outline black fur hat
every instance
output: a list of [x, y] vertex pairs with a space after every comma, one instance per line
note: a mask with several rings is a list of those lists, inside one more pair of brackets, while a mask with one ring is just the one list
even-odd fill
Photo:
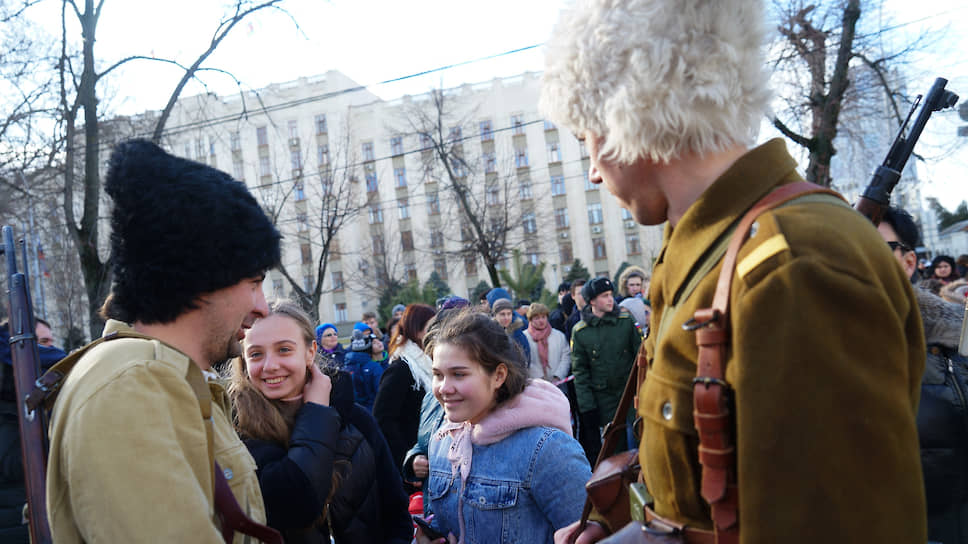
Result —
[[109, 317], [129, 322], [164, 323], [173, 321], [184, 311], [194, 308], [197, 296], [234, 285], [244, 278], [258, 276], [279, 262], [281, 236], [244, 185], [225, 173], [203, 164], [170, 155], [153, 143], [143, 140], [131, 140], [118, 145], [110, 157], [105, 189], [115, 202], [111, 216], [111, 245], [114, 279], [111, 297], [103, 312]]

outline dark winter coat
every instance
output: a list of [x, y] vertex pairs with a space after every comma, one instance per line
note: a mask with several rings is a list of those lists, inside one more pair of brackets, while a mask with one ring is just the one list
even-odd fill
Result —
[[642, 338], [630, 314], [616, 305], [613, 311], [600, 317], [594, 315], [589, 304], [582, 311], [582, 320], [573, 328], [571, 344], [572, 372], [574, 376], [580, 412], [597, 412], [600, 425], [610, 421], [614, 416]]
[[373, 415], [387, 441], [395, 467], [401, 467], [407, 450], [416, 443], [422, 400], [426, 392], [415, 380], [406, 362], [399, 358], [394, 358], [383, 374], [373, 407]]
[[968, 358], [958, 355], [956, 347], [960, 334], [962, 309], [922, 289], [915, 289], [925, 329], [925, 336], [928, 349], [925, 370], [922, 380], [917, 422], [927, 503], [928, 521], [928, 540], [949, 543], [968, 543]]
[[[283, 532], [287, 543], [329, 543], [328, 525], [337, 544], [390, 543], [410, 543], [412, 527], [407, 510], [407, 500], [398, 471], [391, 460], [388, 447], [371, 415], [352, 402], [351, 391], [335, 392], [342, 382], [351, 388], [351, 380], [345, 379], [334, 382], [333, 407], [304, 403], [296, 415], [288, 449], [277, 443], [247, 438], [245, 443], [256, 462], [269, 525]], [[339, 473], [337, 488], [329, 504], [327, 522], [319, 523], [331, 489], [334, 471]]]
[[325, 367], [328, 366], [341, 370], [343, 369], [345, 363], [346, 349], [341, 344], [337, 343], [336, 346], [332, 352], [328, 352], [320, 348], [317, 350], [322, 360], [321, 364]]

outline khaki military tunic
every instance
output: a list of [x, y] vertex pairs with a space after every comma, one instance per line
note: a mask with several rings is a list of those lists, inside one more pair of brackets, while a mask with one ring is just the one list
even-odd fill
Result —
[[[242, 509], [258, 522], [265, 523], [265, 513], [254, 462], [232, 427], [221, 388], [214, 384], [207, 384], [188, 356], [157, 340], [122, 338], [99, 344], [82, 357], [68, 376], [55, 405], [50, 428], [51, 443], [47, 477], [47, 505], [54, 542], [162, 542], [223, 543], [215, 517], [213, 476], [208, 434], [201, 415], [199, 396], [193, 391], [192, 383], [212, 393], [212, 436], [215, 460], [219, 463]], [[108, 321], [105, 332], [131, 329], [118, 321]], [[244, 541], [238, 533], [235, 541]]]
[[[925, 542], [925, 509], [915, 418], [925, 351], [918, 307], [908, 281], [880, 236], [867, 220], [847, 206], [825, 201], [800, 202], [763, 214], [757, 222], [755, 233], [739, 253], [731, 294], [732, 347], [727, 359], [726, 377], [735, 390], [740, 529], [742, 543]], [[652, 333], [643, 346], [651, 367], [639, 394], [639, 412], [645, 421], [639, 459], [658, 514], [702, 528], [711, 529], [709, 509], [700, 494], [701, 470], [693, 421], [692, 380], [696, 374], [697, 349], [694, 334], [680, 327], [698, 308], [710, 306], [721, 265], [710, 270], [687, 300], [678, 300], [693, 269], [720, 235], [755, 202], [776, 186], [800, 180], [781, 140], [774, 140], [744, 155], [691, 206], [674, 229], [667, 227], [651, 281]]]

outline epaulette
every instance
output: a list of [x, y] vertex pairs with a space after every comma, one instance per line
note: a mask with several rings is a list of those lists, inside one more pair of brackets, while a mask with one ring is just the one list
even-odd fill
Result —
[[579, 320], [573, 327], [572, 332], [572, 338], [574, 338], [575, 333], [584, 328], [587, 327], [587, 323], [583, 320]]

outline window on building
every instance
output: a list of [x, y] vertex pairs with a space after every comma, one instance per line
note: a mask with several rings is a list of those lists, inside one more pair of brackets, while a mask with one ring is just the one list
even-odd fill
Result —
[[287, 122], [288, 132], [290, 140], [298, 139], [299, 135], [298, 130], [298, 124], [297, 120], [290, 120]]
[[621, 208], [621, 212], [622, 220], [631, 220], [634, 218], [629, 210], [625, 208]]
[[204, 159], [205, 155], [205, 142], [203, 138], [198, 138], [196, 141], [196, 158], [200, 160]]
[[413, 282], [417, 281], [417, 274], [416, 265], [412, 263], [408, 263], [404, 265], [404, 274], [408, 282]]
[[604, 238], [600, 237], [592, 238], [592, 242], [594, 259], [603, 259], [607, 258], [606, 244]]
[[331, 238], [329, 244], [329, 249], [328, 258], [331, 260], [340, 260], [341, 256], [341, 252], [339, 240], [338, 238]]
[[362, 161], [374, 161], [374, 153], [373, 142], [363, 142], [361, 148], [362, 146]]
[[383, 237], [380, 235], [372, 235], [371, 240], [372, 250], [374, 255], [383, 255], [385, 252]]
[[515, 163], [517, 168], [523, 168], [528, 166], [528, 154], [526, 148], [519, 148], [515, 150]]
[[230, 133], [230, 145], [231, 151], [237, 151], [241, 150], [241, 140], [239, 131], [235, 131]]
[[499, 188], [496, 184], [492, 184], [487, 186], [486, 191], [486, 204], [494, 206], [499, 205], [501, 201], [500, 196], [500, 192]]
[[439, 193], [435, 191], [427, 194], [428, 204], [428, 213], [431, 215], [438, 215], [440, 212]]
[[291, 170], [293, 170], [295, 176], [295, 171], [301, 170], [302, 166], [301, 151], [299, 148], [294, 148], [290, 150], [290, 154]]
[[236, 180], [240, 181], [244, 181], [244, 165], [242, 161], [238, 160], [233, 161], [233, 174]]
[[553, 122], [549, 121], [550, 120], [545, 120], [544, 123], [544, 130], [547, 131], [552, 131], [556, 130], [556, 127]]
[[565, 195], [565, 188], [564, 177], [560, 175], [556, 176], [551, 176], [551, 194], [555, 196]]
[[477, 274], [477, 258], [474, 256], [467, 256], [464, 260], [464, 266], [465, 274], [469, 276], [473, 276]]
[[525, 200], [531, 199], [533, 198], [531, 182], [530, 180], [522, 180], [520, 183], [520, 199]]
[[321, 175], [321, 187], [324, 195], [331, 195], [333, 191], [333, 183], [334, 185], [333, 177], [331, 173], [327, 171]]
[[334, 271], [331, 276], [332, 284], [332, 289], [335, 291], [342, 291], [344, 288], [343, 275], [341, 271]]
[[397, 188], [403, 188], [407, 186], [406, 169], [403, 167], [399, 168], [394, 168], [394, 174]]
[[626, 250], [629, 255], [637, 255], [641, 253], [641, 247], [639, 238], [638, 233], [630, 232], [626, 234]]
[[215, 139], [213, 136], [209, 136], [208, 139], [209, 155], [214, 157], [216, 155], [215, 144]]
[[322, 167], [329, 166], [330, 162], [330, 157], [329, 148], [326, 144], [317, 146], [317, 161], [319, 166]]
[[340, 303], [334, 304], [334, 312], [336, 323], [348, 321], [347, 308], [346, 303]]
[[561, 152], [559, 143], [555, 142], [556, 143], [548, 143], [547, 145], [548, 163], [561, 163]]
[[572, 247], [570, 242], [565, 242], [560, 244], [559, 245], [559, 259], [562, 264], [565, 265], [572, 263], [573, 259]]
[[365, 177], [366, 185], [366, 189], [368, 193], [372, 193], [378, 191], [378, 182], [377, 177], [375, 171], [369, 171], [371, 172], [366, 172]]
[[594, 191], [598, 190], [598, 186], [592, 183], [591, 182], [588, 170], [586, 169], [583, 173], [584, 185], [586, 191]]
[[307, 214], [303, 212], [298, 213], [296, 218], [297, 222], [297, 228], [299, 232], [307, 232], [309, 228]]
[[315, 125], [317, 134], [325, 134], [328, 132], [327, 125], [327, 119], [325, 114], [319, 114], [315, 116]]
[[383, 222], [383, 218], [382, 209], [379, 203], [368, 205], [368, 214], [369, 224], [377, 224]]
[[597, 225], [603, 223], [602, 208], [601, 203], [593, 203], [587, 205], [588, 219], [590, 225]]
[[451, 168], [453, 172], [455, 177], [460, 178], [466, 177], [467, 173], [467, 169], [465, 164], [462, 158], [458, 156], [452, 156], [451, 159]]
[[409, 203], [408, 198], [402, 198], [397, 201], [398, 207], [398, 215], [401, 220], [410, 218]]
[[485, 168], [485, 173], [492, 173], [496, 172], [496, 154], [493, 152], [483, 153], [484, 164]]
[[261, 126], [256, 128], [257, 144], [260, 146], [268, 146], [267, 127], [265, 126]]
[[458, 143], [462, 138], [462, 129], [460, 126], [450, 127], [449, 134], [449, 140], [453, 143]]
[[448, 275], [447, 271], [446, 260], [441, 258], [436, 258], [438, 259], [434, 259], [434, 270], [440, 278], [444, 280], [448, 279]]
[[493, 140], [493, 131], [492, 124], [491, 120], [482, 120], [479, 125], [481, 141], [484, 142]]
[[296, 201], [301, 201], [305, 200], [306, 196], [305, 195], [304, 184], [301, 180], [294, 183], [294, 195]]
[[419, 138], [420, 136], [420, 145], [422, 150], [429, 150], [433, 148], [434, 144], [432, 139], [428, 133], [420, 133]]
[[536, 227], [536, 220], [535, 215], [532, 211], [527, 213], [523, 214], [521, 220], [523, 229], [525, 234], [535, 234], [537, 230]]
[[283, 297], [283, 280], [278, 278], [272, 279], [272, 286], [273, 292], [276, 297]]
[[308, 274], [303, 276], [303, 287], [304, 291], [308, 292], [312, 292], [314, 287], [314, 279], [312, 275]]
[[559, 229], [565, 229], [569, 227], [569, 217], [567, 208], [556, 208], [554, 213], [556, 226]]
[[534, 266], [538, 266], [540, 261], [538, 253], [532, 252], [526, 254], [526, 258], [527, 262], [528, 262]]
[[300, 247], [301, 253], [301, 260], [302, 264], [312, 264], [312, 256], [311, 245], [308, 243], [302, 243]]
[[403, 154], [403, 140], [402, 136], [395, 136], [390, 139], [391, 154], [395, 156]]
[[271, 165], [269, 157], [259, 157], [260, 176], [265, 177], [271, 176]]
[[511, 116], [511, 120], [512, 134], [517, 135], [522, 135], [525, 133], [524, 126], [524, 114], [515, 114]]
[[435, 229], [430, 231], [430, 247], [437, 249], [442, 248], [444, 244], [443, 233], [440, 231]]

